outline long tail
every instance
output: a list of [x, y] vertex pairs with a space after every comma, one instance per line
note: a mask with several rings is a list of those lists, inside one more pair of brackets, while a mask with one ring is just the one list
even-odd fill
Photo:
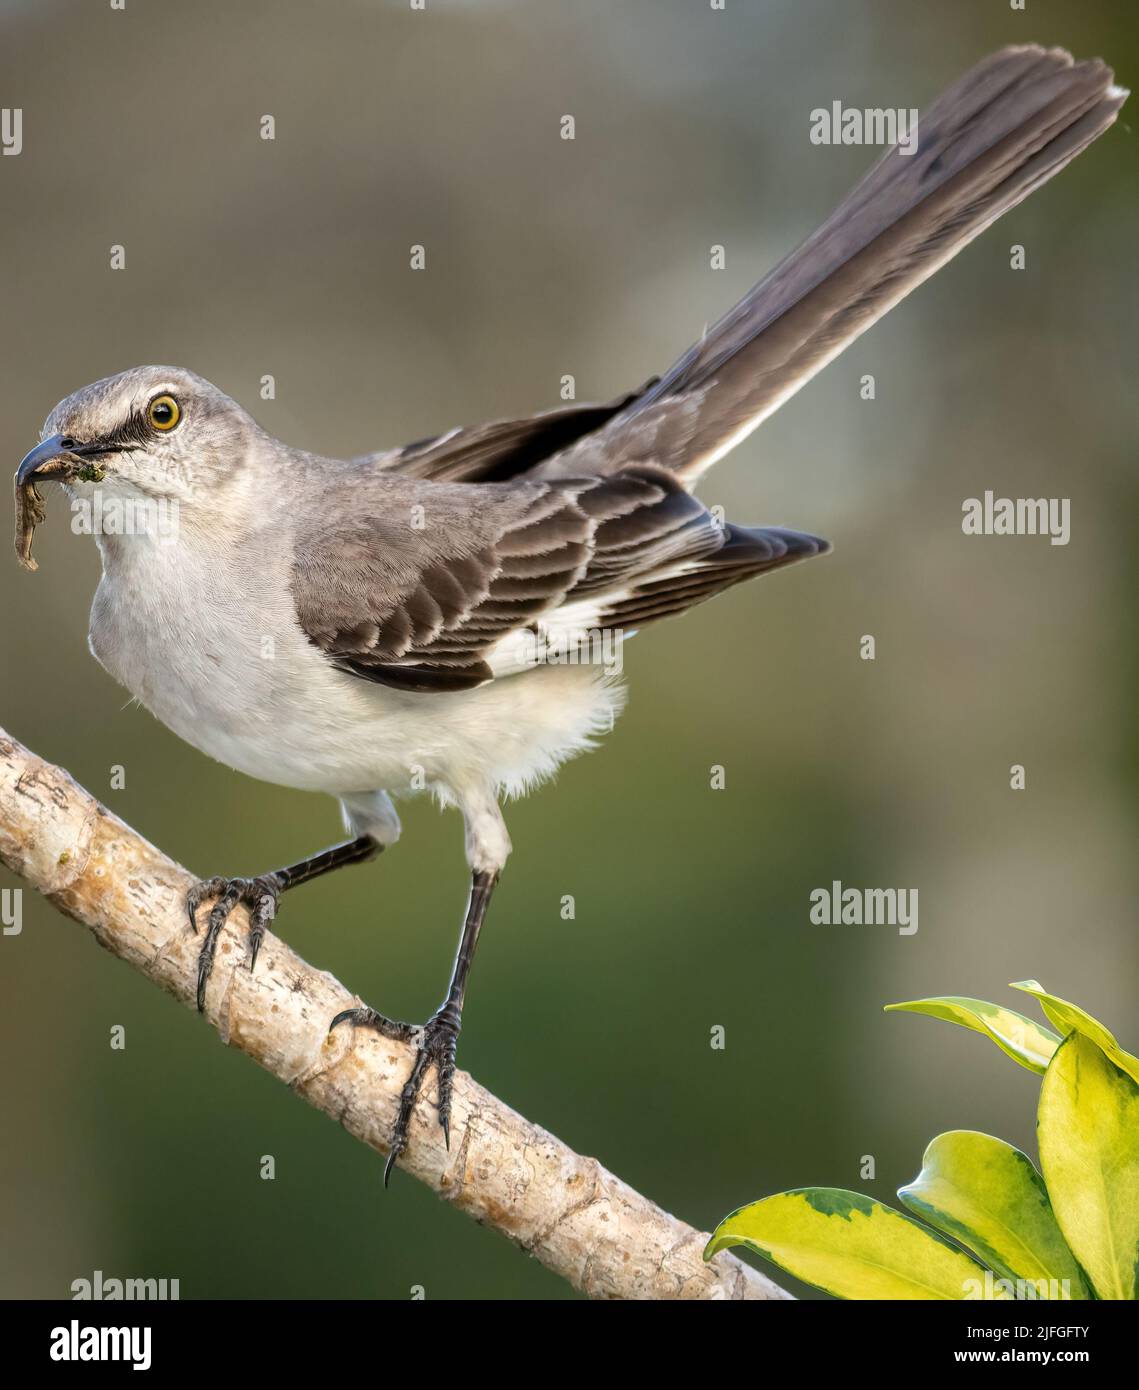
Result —
[[1000, 216], [1049, 179], [1111, 126], [1128, 93], [1114, 85], [1112, 71], [1099, 58], [1078, 63], [1064, 50], [1027, 46], [1006, 48], [988, 56], [943, 94], [918, 121], [919, 149], [907, 156], [896, 145], [884, 155], [827, 221], [718, 321], [672, 368], [598, 430], [575, 443], [539, 470], [547, 476], [616, 471], [632, 461], [650, 460], [671, 468], [688, 487], [875, 321]]

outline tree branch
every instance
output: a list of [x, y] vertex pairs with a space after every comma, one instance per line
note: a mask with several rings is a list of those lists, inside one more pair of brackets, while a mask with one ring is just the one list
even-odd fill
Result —
[[[725, 1251], [706, 1266], [700, 1256], [707, 1237], [666, 1213], [604, 1169], [595, 1159], [582, 1157], [491, 1095], [464, 1072], [455, 1075], [450, 1153], [429, 1107], [413, 1118], [410, 1144], [400, 1166], [478, 1222], [497, 1229], [576, 1288], [598, 1298], [785, 1299], [791, 1295]], [[0, 859], [69, 917], [90, 928], [97, 941], [190, 1008], [194, 1007], [198, 940], [188, 930], [184, 903], [193, 877], [104, 808], [63, 770], [41, 760], [0, 729]], [[333, 1015], [357, 1002], [335, 978], [308, 965], [275, 936], [267, 933], [254, 974], [248, 968], [244, 934], [227, 928], [221, 939], [205, 1012], [224, 1042], [239, 1049], [368, 1146], [383, 1153], [413, 1056], [410, 1048], [363, 1029], [326, 1030]]]

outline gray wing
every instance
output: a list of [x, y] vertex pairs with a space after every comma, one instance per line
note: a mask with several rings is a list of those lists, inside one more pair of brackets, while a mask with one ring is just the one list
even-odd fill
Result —
[[462, 427], [394, 450], [362, 456], [353, 462], [404, 476], [444, 482], [488, 482], [509, 480], [524, 473], [562, 451], [581, 438], [601, 428], [655, 385], [655, 377], [638, 391], [606, 404], [584, 403], [521, 418], [497, 421], [473, 427]]
[[[424, 692], [465, 690], [537, 663], [551, 634], [640, 625], [682, 610], [745, 578], [827, 549], [819, 539], [780, 529], [746, 530], [719, 522], [665, 470], [639, 466], [612, 478], [585, 478], [557, 484], [401, 484], [383, 489], [373, 512], [346, 524], [324, 523], [298, 539], [292, 586], [298, 619], [308, 637], [344, 672], [399, 689]], [[415, 528], [417, 506], [424, 509], [422, 529]]]

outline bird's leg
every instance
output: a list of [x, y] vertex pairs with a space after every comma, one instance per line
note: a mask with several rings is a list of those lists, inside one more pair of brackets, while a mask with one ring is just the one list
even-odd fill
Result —
[[384, 1171], [384, 1182], [386, 1187], [393, 1168], [407, 1146], [409, 1121], [420, 1093], [426, 1072], [432, 1064], [437, 1070], [438, 1116], [448, 1147], [451, 1098], [457, 1040], [459, 1035], [466, 987], [481, 928], [498, 876], [498, 870], [476, 870], [472, 872], [470, 896], [449, 987], [444, 1002], [425, 1025], [419, 1026], [390, 1020], [366, 1006], [345, 1010], [332, 1019], [329, 1030], [346, 1021], [375, 1028], [386, 1037], [415, 1044], [417, 1050], [412, 1072], [401, 1093], [400, 1106]]
[[214, 877], [197, 883], [187, 894], [187, 910], [192, 931], [197, 932], [197, 908], [205, 900], [213, 897], [217, 900], [210, 914], [198, 961], [197, 1004], [199, 1012], [204, 1010], [206, 987], [212, 969], [218, 938], [230, 914], [238, 903], [244, 903], [249, 910], [250, 971], [254, 968], [267, 925], [274, 919], [282, 892], [343, 866], [363, 862], [378, 854], [384, 846], [370, 835], [361, 835], [290, 866], [253, 878], [234, 878]]

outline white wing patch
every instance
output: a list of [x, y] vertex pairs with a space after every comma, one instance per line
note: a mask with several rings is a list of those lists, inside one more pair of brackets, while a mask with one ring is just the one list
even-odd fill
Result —
[[[514, 630], [501, 639], [486, 658], [495, 678], [519, 673], [542, 665], [591, 664], [609, 665], [625, 639], [635, 634], [633, 630], [621, 630], [605, 624], [605, 614], [636, 594], [636, 586], [628, 586], [587, 599], [567, 603], [543, 616], [530, 627]], [[702, 567], [700, 559], [690, 559], [652, 574], [654, 583], [693, 574]]]

